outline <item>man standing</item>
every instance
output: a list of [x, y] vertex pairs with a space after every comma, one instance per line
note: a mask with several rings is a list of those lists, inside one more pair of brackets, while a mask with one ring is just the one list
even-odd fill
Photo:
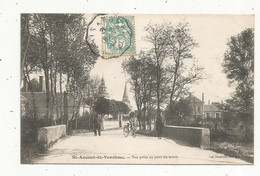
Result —
[[163, 128], [163, 123], [161, 117], [160, 117], [156, 119], [156, 128], [157, 134], [159, 139], [161, 139], [162, 132]]
[[94, 124], [94, 132], [95, 136], [97, 136], [97, 132], [98, 130], [98, 135], [101, 136], [101, 120], [102, 122], [101, 116], [99, 113], [96, 117], [95, 115]]

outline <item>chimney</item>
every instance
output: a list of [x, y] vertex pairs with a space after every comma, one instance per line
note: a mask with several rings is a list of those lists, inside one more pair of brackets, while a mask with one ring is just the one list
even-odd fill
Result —
[[40, 92], [45, 92], [45, 86], [43, 76], [39, 76]]
[[204, 93], [202, 93], [202, 101], [204, 104]]
[[208, 100], [208, 105], [210, 105], [210, 100]]
[[23, 84], [23, 88], [24, 92], [27, 92], [28, 90], [28, 86], [26, 77], [24, 75]]

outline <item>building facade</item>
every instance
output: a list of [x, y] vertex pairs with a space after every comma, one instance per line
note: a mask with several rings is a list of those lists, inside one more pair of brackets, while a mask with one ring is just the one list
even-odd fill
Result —
[[202, 97], [201, 100], [195, 96], [191, 94], [190, 94], [188, 98], [189, 100], [190, 105], [192, 109], [192, 116], [196, 118], [221, 118], [222, 116], [222, 111], [217, 107], [213, 104], [210, 104], [210, 100], [207, 105], [206, 103], [205, 105], [204, 98], [204, 93], [202, 93]]

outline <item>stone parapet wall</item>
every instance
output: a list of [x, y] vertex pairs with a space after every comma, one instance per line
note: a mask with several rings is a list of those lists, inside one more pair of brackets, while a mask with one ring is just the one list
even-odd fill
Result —
[[39, 142], [44, 145], [49, 145], [53, 143], [59, 139], [60, 138], [65, 136], [66, 134], [66, 125], [59, 125], [55, 126], [43, 127], [39, 129], [38, 130], [38, 142]]
[[190, 127], [180, 126], [171, 126], [165, 125], [163, 130], [163, 134], [164, 136], [169, 138], [174, 139], [192, 146], [199, 147], [205, 149], [209, 148], [210, 144], [210, 130], [207, 128]]

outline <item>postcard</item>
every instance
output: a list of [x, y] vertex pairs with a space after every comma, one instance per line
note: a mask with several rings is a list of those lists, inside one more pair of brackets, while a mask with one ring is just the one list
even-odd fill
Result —
[[21, 21], [20, 35], [21, 41], [20, 57], [21, 67], [20, 81], [21, 131], [21, 164], [119, 164], [130, 165], [134, 164], [159, 165], [254, 165], [254, 46], [255, 36], [254, 15], [142, 14], [122, 14], [46, 13], [22, 13], [20, 17]]

